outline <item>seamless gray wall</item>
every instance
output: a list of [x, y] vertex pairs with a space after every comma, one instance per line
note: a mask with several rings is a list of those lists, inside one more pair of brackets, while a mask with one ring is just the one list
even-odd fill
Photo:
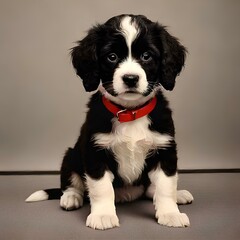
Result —
[[58, 170], [64, 153], [65, 149], [73, 145], [78, 135], [80, 127], [85, 118], [86, 104], [89, 94], [85, 93], [80, 80], [76, 77], [71, 65], [69, 54], [69, 49], [74, 46], [74, 42], [82, 38], [89, 27], [98, 22], [103, 22], [112, 16], [123, 13], [143, 14], [154, 20], [168, 26], [171, 33], [179, 38], [183, 45], [187, 47], [189, 52], [184, 70], [178, 79], [175, 91], [167, 93], [173, 109], [178, 143], [180, 168], [239, 168], [240, 144], [239, 136], [240, 108], [240, 73], [239, 68], [240, 44], [240, 1], [228, 0], [195, 0], [149, 1], [127, 0], [117, 1], [105, 0], [101, 1], [53, 0], [10, 0], [1, 0], [0, 5], [0, 157], [0, 170]]

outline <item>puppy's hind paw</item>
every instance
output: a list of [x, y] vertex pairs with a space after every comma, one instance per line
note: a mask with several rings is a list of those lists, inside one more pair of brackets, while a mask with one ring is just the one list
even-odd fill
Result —
[[83, 198], [79, 193], [72, 191], [65, 191], [60, 200], [60, 206], [64, 209], [69, 211], [70, 210], [78, 209], [78, 208], [82, 207], [83, 203]]
[[177, 204], [188, 204], [192, 203], [194, 199], [192, 195], [189, 191], [185, 190], [178, 190], [177, 193]]

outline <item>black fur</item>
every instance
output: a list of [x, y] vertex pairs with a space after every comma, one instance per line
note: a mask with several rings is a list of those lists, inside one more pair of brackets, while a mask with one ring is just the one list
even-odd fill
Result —
[[[120, 33], [119, 35], [120, 21], [125, 15], [120, 15], [109, 20], [104, 24], [96, 26], [89, 30], [88, 35], [83, 40], [79, 41], [77, 46], [72, 49], [72, 62], [77, 74], [83, 79], [83, 84], [86, 91], [92, 91], [96, 90], [101, 80], [104, 87], [110, 88], [108, 86], [112, 79], [112, 73], [119, 63], [113, 64], [106, 63], [106, 55], [113, 51], [118, 54], [120, 59], [125, 59], [128, 50], [123, 37]], [[172, 90], [175, 85], [175, 78], [180, 72], [184, 64], [186, 50], [175, 37], [171, 36], [162, 25], [153, 22], [149, 20], [144, 16], [140, 15], [129, 15], [137, 24], [141, 30], [139, 36], [134, 42], [132, 47], [133, 55], [136, 59], [140, 59], [140, 55], [145, 49], [151, 52], [153, 60], [150, 64], [144, 64], [139, 60], [148, 77], [148, 80], [154, 84], [159, 83], [167, 90]]]
[[[62, 189], [64, 190], [70, 185], [66, 178], [68, 175], [70, 178], [72, 172], [76, 172], [80, 174], [80, 176], [84, 177], [83, 173], [86, 173], [93, 178], [98, 179], [102, 177], [107, 169], [109, 170], [114, 174], [115, 178], [113, 184], [116, 187], [122, 187], [124, 183], [117, 173], [117, 164], [110, 150], [102, 149], [97, 146], [91, 141], [92, 137], [95, 133], [110, 133], [112, 129], [112, 125], [111, 121], [114, 116], [106, 109], [102, 102], [102, 95], [98, 92], [92, 96], [88, 105], [89, 110], [86, 117], [86, 120], [81, 130], [80, 136], [74, 148], [68, 150], [62, 164], [62, 176], [66, 176], [62, 180]], [[176, 143], [172, 141], [171, 146], [166, 149], [160, 149], [146, 159], [146, 165], [145, 170], [142, 175], [135, 183], [136, 184], [148, 186], [149, 181], [146, 181], [146, 173], [150, 171], [160, 163], [163, 170], [168, 176], [174, 175], [177, 170], [177, 158]], [[156, 107], [149, 115], [151, 119], [152, 123], [149, 127], [151, 130], [169, 134], [170, 136], [174, 137], [175, 133], [171, 111], [166, 100], [160, 91], [157, 96], [158, 103]]]
[[[94, 26], [88, 33], [86, 37], [79, 41], [77, 46], [71, 50], [72, 62], [77, 74], [81, 77], [86, 91], [92, 91], [96, 90], [101, 82], [104, 88], [113, 96], [118, 96], [112, 85], [112, 79], [115, 70], [126, 57], [128, 53], [128, 49], [123, 36], [118, 32], [121, 20], [125, 15], [121, 15], [108, 20], [105, 24]], [[81, 129], [80, 135], [74, 147], [69, 149], [66, 153], [61, 168], [61, 189], [64, 190], [71, 185], [71, 176], [73, 172], [84, 178], [86, 172], [91, 177], [95, 179], [100, 179], [104, 174], [106, 170], [110, 170], [114, 175], [113, 187], [120, 187], [124, 185], [124, 182], [118, 174], [118, 165], [111, 150], [103, 149], [95, 145], [92, 139], [95, 133], [110, 133], [112, 130], [112, 120], [114, 116], [105, 107], [102, 102], [102, 97], [101, 93], [97, 92], [91, 98], [88, 104], [88, 111], [86, 116], [86, 120]], [[132, 55], [145, 71], [149, 83], [148, 90], [142, 94], [146, 96], [152, 92], [154, 88], [160, 85], [167, 90], [172, 90], [175, 85], [175, 78], [180, 72], [184, 64], [186, 50], [178, 41], [175, 37], [171, 36], [162, 25], [155, 23], [140, 15], [129, 15], [137, 24], [140, 30], [138, 35], [132, 45]], [[156, 167], [159, 163], [166, 175], [171, 176], [177, 173], [177, 155], [176, 142], [172, 140], [171, 145], [164, 149], [156, 149], [146, 159], [146, 164], [141, 176], [132, 184], [142, 184], [146, 187], [150, 184], [147, 173]], [[153, 111], [148, 115], [151, 120], [150, 130], [171, 135], [174, 140], [175, 132], [172, 117], [172, 113], [165, 98], [160, 90], [157, 92], [157, 105]], [[113, 63], [106, 60], [111, 52], [117, 53], [118, 61]], [[142, 52], [148, 51], [151, 57], [149, 62], [142, 60]]]

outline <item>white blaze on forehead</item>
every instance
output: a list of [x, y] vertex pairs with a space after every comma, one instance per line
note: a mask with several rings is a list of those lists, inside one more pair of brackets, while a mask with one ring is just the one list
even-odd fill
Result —
[[138, 29], [136, 24], [133, 20], [132, 22], [132, 18], [128, 16], [127, 16], [123, 18], [120, 25], [121, 29], [121, 31], [126, 41], [126, 43], [129, 49], [129, 55], [131, 52], [131, 47], [132, 43], [136, 38], [138, 34]]
[[[128, 106], [136, 104], [138, 99], [139, 101], [143, 93], [147, 91], [148, 85], [147, 77], [145, 72], [141, 65], [133, 58], [131, 48], [134, 41], [137, 37], [139, 33], [139, 28], [136, 22], [132, 17], [128, 16], [122, 18], [120, 25], [120, 32], [125, 39], [128, 50], [128, 56], [120, 62], [118, 66], [115, 70], [113, 77], [113, 88], [115, 92], [119, 95], [119, 99], [128, 101], [126, 105]], [[136, 93], [131, 95], [127, 91], [132, 91], [124, 82], [122, 77], [127, 74], [139, 76], [138, 83], [134, 88]]]

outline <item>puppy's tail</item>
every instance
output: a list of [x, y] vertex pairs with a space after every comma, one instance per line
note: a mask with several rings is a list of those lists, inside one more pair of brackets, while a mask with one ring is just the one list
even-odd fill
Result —
[[60, 198], [63, 194], [61, 189], [59, 188], [56, 188], [52, 189], [40, 190], [33, 193], [24, 201], [27, 202], [32, 202], [48, 200], [56, 199], [60, 199]]

